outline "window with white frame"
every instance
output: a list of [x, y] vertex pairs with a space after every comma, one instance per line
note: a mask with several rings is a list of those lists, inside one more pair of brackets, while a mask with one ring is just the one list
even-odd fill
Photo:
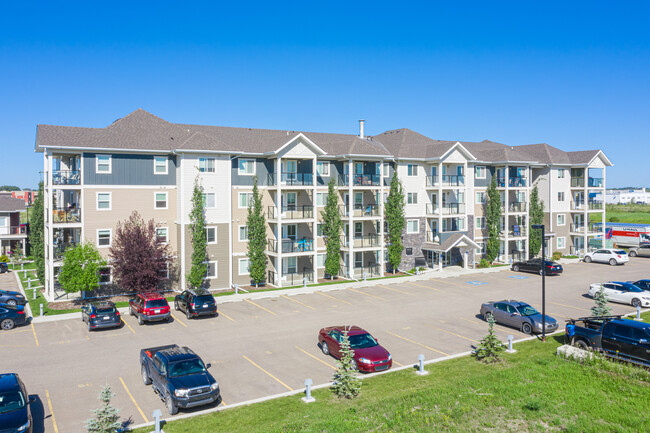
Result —
[[169, 273], [170, 275], [169, 267], [169, 263], [166, 263], [165, 266], [158, 271], [159, 274], [162, 279], [169, 279]]
[[417, 193], [407, 193], [407, 204], [417, 204], [418, 200], [417, 201], [418, 195]]
[[325, 206], [327, 201], [327, 193], [317, 193], [316, 198], [316, 205], [319, 206]]
[[564, 214], [558, 214], [557, 217], [557, 225], [560, 226], [564, 226], [566, 223], [566, 219]]
[[238, 171], [239, 175], [254, 175], [255, 173], [255, 160], [253, 159], [239, 159], [238, 164]]
[[323, 268], [325, 267], [326, 257], [328, 255], [324, 254], [318, 254], [317, 257], [317, 268]]
[[481, 241], [476, 242], [478, 246], [480, 247], [475, 249], [475, 253], [478, 255], [482, 255], [485, 254], [486, 250], [486, 246], [485, 242]]
[[156, 192], [154, 193], [155, 199], [155, 209], [167, 209], [168, 199], [168, 193], [166, 192]]
[[318, 223], [317, 226], [317, 237], [323, 237], [323, 223]]
[[317, 175], [322, 176], [330, 176], [330, 165], [329, 161], [319, 161], [318, 160], [316, 170], [317, 168]]
[[564, 201], [564, 192], [558, 192], [558, 201]]
[[389, 163], [383, 163], [383, 175], [384, 177], [388, 177], [389, 175]]
[[419, 233], [419, 220], [415, 219], [411, 220], [407, 220], [407, 233], [411, 234], [414, 233]]
[[215, 159], [213, 158], [199, 158], [199, 171], [203, 173], [214, 173], [215, 171]]
[[98, 229], [97, 232], [97, 242], [98, 248], [105, 247], [110, 247], [111, 245], [111, 238], [112, 230], [110, 229]]
[[154, 156], [154, 174], [159, 175], [164, 175], [168, 174], [168, 158], [165, 156]]
[[216, 261], [210, 261], [206, 262], [207, 267], [206, 272], [206, 279], [214, 279], [218, 277], [217, 264], [219, 263]]
[[98, 283], [102, 285], [109, 284], [113, 283], [112, 282], [112, 268], [110, 267], [104, 267], [99, 269], [98, 274], [99, 279]]
[[238, 271], [239, 275], [249, 275], [250, 271], [249, 269], [250, 263], [249, 259], [247, 258], [240, 258], [238, 262], [239, 266], [238, 267]]
[[215, 208], [216, 206], [216, 197], [215, 193], [204, 193], [202, 194], [203, 198], [203, 202], [204, 208], [208, 209], [209, 208]]
[[476, 216], [476, 229], [485, 229], [486, 227], [486, 217], [482, 216], [478, 216], [477, 218]]
[[565, 176], [565, 170], [562, 168], [561, 168], [557, 170], [557, 177], [560, 178], [564, 178]]
[[111, 193], [109, 192], [103, 193], [99, 193], [98, 191], [97, 196], [97, 210], [111, 210]]
[[243, 242], [247, 242], [248, 240], [248, 227], [244, 225], [243, 226], [239, 226], [239, 241]]
[[482, 191], [477, 191], [475, 194], [476, 199], [475, 202], [477, 204], [485, 204], [487, 200], [486, 201], [487, 196], [486, 192]]
[[486, 167], [484, 166], [476, 166], [475, 169], [475, 178], [478, 179], [486, 179]]
[[408, 164], [407, 167], [407, 176], [417, 176], [417, 165], [415, 164]]
[[110, 174], [112, 171], [112, 160], [111, 155], [102, 155], [98, 154], [96, 157], [96, 172], [100, 174]]
[[167, 243], [168, 241], [168, 228], [166, 227], [157, 227], [156, 230], [156, 242], [161, 243]]
[[564, 249], [566, 245], [566, 241], [565, 237], [558, 237], [557, 240], [557, 249]]
[[217, 227], [206, 227], [206, 240], [208, 244], [216, 244], [217, 242]]
[[247, 208], [253, 205], [253, 193], [251, 192], [240, 192], [239, 195], [238, 207], [241, 208]]

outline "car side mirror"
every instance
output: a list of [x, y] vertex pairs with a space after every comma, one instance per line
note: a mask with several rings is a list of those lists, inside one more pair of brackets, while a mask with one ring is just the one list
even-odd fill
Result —
[[206, 369], [210, 369], [212, 367], [211, 363], [207, 363], [206, 365]]
[[31, 404], [36, 402], [37, 400], [35, 396], [30, 396], [28, 402], [28, 404]]

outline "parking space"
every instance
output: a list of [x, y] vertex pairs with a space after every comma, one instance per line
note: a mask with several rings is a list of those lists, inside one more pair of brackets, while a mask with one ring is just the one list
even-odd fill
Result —
[[[302, 388], [305, 378], [312, 378], [315, 384], [330, 381], [336, 367], [336, 359], [323, 354], [317, 344], [317, 332], [323, 326], [355, 324], [367, 329], [391, 352], [395, 365], [415, 364], [419, 353], [430, 359], [470, 350], [486, 333], [487, 325], [479, 314], [481, 302], [515, 299], [527, 302], [541, 310], [541, 277], [533, 274], [517, 274], [507, 269], [500, 272], [408, 282], [385, 280], [374, 286], [355, 288], [340, 286], [334, 291], [330, 287], [310, 294], [288, 295], [237, 302], [219, 302], [219, 316], [189, 320], [177, 311], [170, 323], [148, 323], [140, 327], [134, 317], [123, 315], [125, 327], [89, 332], [80, 319], [39, 323], [0, 333], [0, 347], [3, 353], [3, 371], [16, 371], [22, 376], [30, 391], [41, 396], [45, 414], [45, 431], [82, 431], [84, 422], [100, 404], [97, 395], [104, 383], [110, 385], [115, 395], [113, 402], [121, 411], [121, 416], [135, 424], [151, 419], [153, 409], [165, 410], [163, 403], [150, 387], [142, 384], [138, 363], [139, 349], [174, 343], [192, 348], [208, 363], [212, 364], [211, 372], [220, 383], [224, 402], [229, 404]], [[611, 280], [627, 280], [646, 277], [647, 260], [633, 259], [624, 267], [614, 267], [580, 263], [566, 265], [564, 275], [546, 278], [547, 313], [562, 322], [568, 318], [588, 315], [594, 300], [584, 296], [590, 283]], [[525, 336], [519, 330], [498, 325], [494, 329], [502, 341], [510, 334], [518, 338]], [[615, 313], [633, 312], [631, 306], [611, 304]]]

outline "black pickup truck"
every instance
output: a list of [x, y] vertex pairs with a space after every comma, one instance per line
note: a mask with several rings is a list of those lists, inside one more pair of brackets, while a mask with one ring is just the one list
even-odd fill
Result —
[[602, 317], [586, 317], [568, 320], [565, 327], [566, 337], [571, 344], [580, 348], [598, 351], [607, 356], [650, 367], [650, 324], [621, 318], [621, 316], [604, 316]]
[[177, 414], [179, 408], [189, 408], [212, 403], [220, 400], [220, 391], [218, 383], [207, 370], [210, 366], [204, 364], [200, 357], [187, 347], [180, 347], [176, 345], [168, 345], [143, 349], [140, 352], [141, 375], [145, 385], [151, 385], [154, 390], [164, 400], [167, 411], [171, 415]]

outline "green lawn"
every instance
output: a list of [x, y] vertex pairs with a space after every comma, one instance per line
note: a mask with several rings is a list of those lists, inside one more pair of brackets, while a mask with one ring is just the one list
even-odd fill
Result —
[[[606, 221], [610, 221], [611, 218], [617, 218], [618, 222], [629, 223], [650, 224], [650, 205], [634, 204], [628, 204], [624, 205], [606, 205]], [[601, 222], [599, 214], [592, 213], [590, 216], [590, 222]]]
[[[410, 369], [364, 380], [361, 395], [355, 400], [338, 400], [326, 389], [314, 391], [316, 403], [303, 404], [299, 395], [172, 422], [164, 426], [165, 433], [221, 431], [234, 432], [394, 432], [439, 431], [543, 432], [554, 431], [577, 432], [622, 432], [647, 431], [649, 423], [647, 409], [650, 398], [650, 372], [624, 364], [605, 362], [590, 366], [557, 358], [554, 353], [564, 337], [558, 336], [545, 343], [536, 340], [515, 345], [517, 354], [504, 354], [506, 361], [498, 365], [485, 365], [468, 356], [428, 366], [429, 375], [420, 377]], [[135, 430], [139, 433], [152, 431], [149, 427]], [[650, 320], [650, 314], [645, 313], [646, 320]], [[219, 372], [215, 370], [214, 374], [219, 380]]]

